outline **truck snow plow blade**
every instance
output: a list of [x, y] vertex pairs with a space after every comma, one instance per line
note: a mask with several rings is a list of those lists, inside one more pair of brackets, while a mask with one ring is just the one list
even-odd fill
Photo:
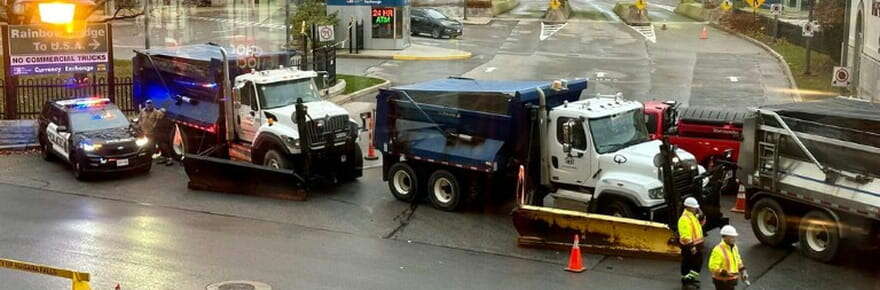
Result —
[[563, 250], [571, 247], [575, 233], [581, 236], [580, 245], [584, 251], [597, 254], [643, 258], [650, 258], [680, 260], [680, 250], [674, 240], [673, 232], [665, 225], [659, 223], [558, 209], [526, 205], [522, 205], [513, 212], [514, 225], [519, 234], [518, 242], [519, 246], [528, 247], [545, 247]]
[[183, 161], [186, 173], [189, 178], [188, 187], [195, 190], [201, 190], [263, 196], [291, 200], [302, 201], [307, 199], [307, 194], [303, 187], [303, 179], [290, 170], [282, 170], [236, 161], [196, 155], [186, 155]]

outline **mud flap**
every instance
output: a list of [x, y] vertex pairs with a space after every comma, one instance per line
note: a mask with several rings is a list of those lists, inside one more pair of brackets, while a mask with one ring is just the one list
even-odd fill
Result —
[[211, 157], [187, 154], [183, 160], [184, 167], [189, 179], [188, 185], [189, 189], [263, 196], [282, 199], [301, 201], [308, 199], [307, 193], [304, 187], [305, 183], [303, 178], [290, 170], [281, 170], [249, 163]]
[[527, 205], [522, 205], [514, 210], [513, 215], [514, 226], [519, 234], [518, 244], [523, 247], [536, 247], [555, 248], [561, 250], [569, 249], [573, 242], [573, 237], [576, 233], [581, 236], [580, 245], [585, 252], [607, 255], [676, 260], [681, 260], [680, 250], [676, 243], [673, 233], [665, 224], [632, 219]]

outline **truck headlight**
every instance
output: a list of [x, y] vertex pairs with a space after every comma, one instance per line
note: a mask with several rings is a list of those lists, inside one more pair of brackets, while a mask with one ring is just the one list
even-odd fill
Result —
[[662, 187], [657, 187], [659, 188], [656, 188], [649, 190], [649, 197], [652, 199], [664, 199], [665, 195], [665, 193]]
[[144, 137], [137, 138], [135, 142], [138, 147], [143, 147], [149, 143], [149, 139], [148, 138], [144, 136]]
[[298, 149], [300, 146], [300, 141], [299, 139], [295, 139], [291, 137], [287, 137], [286, 139], [285, 137], [285, 143], [286, 141], [287, 145], [293, 148]]

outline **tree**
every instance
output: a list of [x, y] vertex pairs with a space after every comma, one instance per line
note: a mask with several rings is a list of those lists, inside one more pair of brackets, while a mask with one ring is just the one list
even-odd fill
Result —
[[[300, 40], [305, 36], [300, 33], [303, 31], [303, 25], [305, 22], [306, 28], [306, 33], [308, 33], [308, 28], [312, 25], [335, 25], [338, 21], [337, 13], [332, 13], [328, 15], [326, 10], [326, 6], [322, 0], [305, 0], [297, 7], [296, 11], [291, 20], [292, 28], [290, 32], [292, 35], [292, 39]], [[295, 41], [295, 45], [301, 45], [302, 41]]]

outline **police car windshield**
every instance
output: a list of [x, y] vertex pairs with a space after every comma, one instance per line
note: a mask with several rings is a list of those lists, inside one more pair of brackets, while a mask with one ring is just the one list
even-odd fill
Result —
[[266, 84], [259, 84], [258, 89], [260, 101], [264, 109], [271, 109], [291, 105], [295, 103], [298, 98], [302, 98], [303, 102], [311, 102], [320, 100], [319, 93], [312, 79], [302, 79], [296, 80]]
[[126, 117], [118, 108], [112, 107], [104, 107], [84, 110], [70, 111], [70, 117], [71, 129], [75, 132], [80, 132], [101, 130], [115, 128], [121, 128], [128, 127], [129, 123]]

